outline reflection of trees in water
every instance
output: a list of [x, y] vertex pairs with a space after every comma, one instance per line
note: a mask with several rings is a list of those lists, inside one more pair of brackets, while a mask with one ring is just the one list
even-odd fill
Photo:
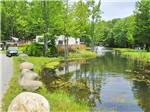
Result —
[[[73, 73], [70, 73], [62, 75], [58, 75], [56, 74], [54, 69], [43, 69], [42, 73], [42, 80], [43, 82], [50, 91], [53, 91], [58, 89], [62, 89], [68, 92], [73, 95], [78, 99], [76, 100], [82, 100], [87, 102], [91, 105], [94, 106], [97, 100], [100, 104], [100, 94], [101, 82], [102, 78], [98, 77], [98, 74], [95, 74], [94, 67], [94, 65], [92, 71], [91, 70], [89, 74], [88, 72], [87, 74], [88, 70], [86, 70], [86, 64], [85, 67], [84, 72], [81, 71], [76, 69], [77, 70]], [[74, 77], [73, 79], [71, 78]]]
[[[76, 72], [76, 77], [79, 79], [83, 79], [85, 80], [88, 87], [90, 91], [88, 92], [90, 92], [88, 96], [89, 101], [92, 106], [96, 106], [95, 105], [97, 101], [100, 103], [101, 103], [100, 96], [101, 85], [102, 79], [102, 74], [100, 74], [100, 73], [96, 71], [95, 66], [94, 64], [97, 63], [93, 61], [93, 66], [91, 66], [89, 64], [85, 64], [81, 66], [81, 70], [78, 72]], [[89, 65], [90, 67], [90, 71], [89, 69]]]
[[[107, 53], [103, 56], [99, 57], [95, 59], [89, 60], [89, 66], [87, 66], [87, 68], [90, 72], [91, 70], [91, 66], [95, 66], [93, 67], [95, 68], [93, 68], [95, 72], [111, 72], [120, 73], [124, 73], [126, 69], [131, 69], [131, 71], [134, 67], [134, 61], [129, 61], [125, 58], [122, 58], [118, 55], [116, 55], [111, 53]], [[93, 65], [93, 61], [95, 64]]]
[[150, 112], [150, 86], [149, 86], [144, 82], [133, 81], [133, 87], [132, 87], [135, 98], [136, 98], [139, 105], [140, 107], [141, 105], [141, 107], [144, 111], [145, 112]]
[[[110, 54], [106, 55], [99, 58], [95, 59], [89, 61], [89, 64], [86, 64], [81, 66], [81, 70], [79, 74], [83, 74], [87, 79], [88, 83], [90, 86], [91, 91], [93, 90], [100, 93], [102, 81], [104, 80], [103, 75], [104, 73], [109, 72], [123, 73], [124, 77], [128, 78], [129, 80], [133, 79], [146, 82], [147, 85], [150, 84], [150, 68], [145, 66], [144, 65], [146, 64], [139, 61], [128, 60], [124, 58], [120, 58], [120, 56], [114, 56]], [[143, 98], [145, 93], [145, 99], [147, 96], [147, 102], [149, 102], [144, 104], [146, 104], [150, 106], [150, 95], [147, 95], [148, 92], [149, 93], [150, 89], [150, 88], [147, 88], [147, 91], [145, 91], [146, 93], [143, 92]], [[126, 70], [130, 70], [131, 71], [133, 75], [129, 74], [126, 73]], [[95, 102], [94, 100], [98, 100], [95, 98], [93, 98], [93, 103], [94, 102]], [[137, 93], [140, 93], [140, 91], [138, 92], [137, 90]], [[100, 100], [100, 96], [99, 94], [99, 98]], [[138, 74], [135, 73], [138, 72]], [[146, 105], [144, 106], [148, 107]], [[150, 111], [149, 107], [148, 108]], [[144, 102], [144, 100], [142, 101]], [[142, 96], [141, 97], [142, 99]]]
[[69, 71], [68, 65], [68, 61], [66, 61], [65, 64], [64, 69], [65, 67], [65, 73], [66, 75]]
[[65, 88], [63, 87], [67, 88], [70, 82], [69, 81], [70, 77], [71, 79], [72, 74], [70, 73], [66, 75], [57, 75], [54, 69], [52, 69], [44, 68], [41, 73], [42, 75], [41, 74], [42, 78], [42, 81], [50, 91], [51, 91], [61, 88]]
[[[83, 66], [81, 70], [76, 69], [76, 70], [73, 74], [73, 79], [71, 80], [72, 84], [72, 85], [69, 89], [69, 91], [70, 93], [75, 95], [76, 96], [78, 100], [83, 100], [89, 102], [90, 105], [95, 106], [96, 102], [97, 101], [101, 102], [100, 100], [100, 96], [101, 80], [103, 79], [97, 76], [99, 75], [95, 74], [94, 67], [93, 65], [91, 70], [90, 72], [87, 68], [88, 64], [82, 64], [84, 65], [80, 65]], [[76, 66], [77, 68], [77, 64], [76, 62]]]

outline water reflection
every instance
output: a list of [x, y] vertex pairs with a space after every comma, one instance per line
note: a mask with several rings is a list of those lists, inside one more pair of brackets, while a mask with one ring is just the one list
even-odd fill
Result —
[[63, 64], [61, 64], [59, 68], [53, 70], [44, 68], [42, 72], [42, 78], [47, 87], [50, 91], [53, 91], [57, 89], [62, 89], [68, 92], [73, 95], [78, 99], [76, 100], [83, 100], [87, 102], [93, 107], [93, 111], [98, 110], [110, 111], [112, 110], [122, 112], [143, 112], [141, 111], [149, 112], [150, 110], [150, 68], [149, 64], [145, 64], [141, 62], [137, 61], [128, 60], [125, 58], [120, 57], [116, 52], [110, 53], [112, 52], [106, 52], [105, 55], [86, 61], [85, 60], [81, 62], [70, 62]]
[[139, 105], [143, 110], [145, 112], [150, 112], [150, 86], [148, 86], [145, 82], [141, 81], [143, 82], [139, 81], [141, 82], [137, 81], [133, 81], [133, 90], [135, 98], [136, 98]]

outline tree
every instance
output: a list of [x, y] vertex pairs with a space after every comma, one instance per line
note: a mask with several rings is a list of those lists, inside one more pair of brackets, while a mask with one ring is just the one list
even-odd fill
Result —
[[77, 37], [81, 38], [86, 36], [87, 34], [88, 22], [89, 16], [88, 7], [86, 3], [85, 3], [81, 0], [76, 3], [75, 4], [73, 15], [74, 29], [73, 35], [76, 37]]
[[65, 42], [64, 51], [65, 61], [67, 61], [68, 56], [69, 52], [68, 47], [68, 40], [69, 32], [67, 28], [69, 25], [67, 22], [69, 22], [68, 19], [69, 21], [68, 16], [68, 0], [66, 0], [65, 4], [64, 15], [64, 37], [65, 35], [64, 42]]
[[127, 47], [127, 30], [126, 29], [127, 25], [124, 19], [122, 19], [116, 23], [113, 28], [113, 34], [115, 41], [115, 46], [122, 47]]
[[45, 27], [44, 30], [44, 43], [45, 53], [45, 57], [47, 55], [48, 47], [48, 18], [49, 20], [48, 15], [48, 2], [46, 1], [41, 1], [41, 5], [43, 10], [42, 9], [43, 14], [44, 26]]
[[[2, 18], [1, 16], [2, 30], [1, 28], [2, 32], [2, 40], [5, 40], [10, 39], [10, 36], [15, 36], [19, 33], [17, 31], [19, 27], [16, 25], [18, 24], [20, 20], [19, 21], [20, 16], [22, 16], [24, 10], [20, 10], [22, 7], [23, 9], [26, 8], [26, 2], [24, 1], [19, 1], [21, 2], [15, 1], [1, 1], [1, 5], [2, 11], [1, 10]], [[24, 21], [23, 19], [22, 21]]]
[[[56, 46], [54, 45], [53, 45], [55, 40], [54, 36], [57, 35], [62, 34], [63, 30], [63, 15], [64, 5], [62, 1], [32, 1], [31, 3], [30, 18], [28, 23], [30, 23], [29, 30], [35, 34], [33, 35], [44, 35], [45, 56], [46, 54], [47, 56], [48, 45], [48, 41], [50, 42], [50, 46]], [[53, 49], [50, 50], [53, 52]]]
[[91, 31], [90, 31], [92, 43], [92, 49], [94, 49], [95, 41], [95, 36], [94, 38], [95, 34], [95, 24], [100, 21], [101, 17], [100, 15], [101, 13], [100, 9], [101, 1], [102, 0], [99, 0], [98, 5], [97, 3], [96, 5], [94, 0], [90, 1], [89, 1], [88, 5], [89, 3], [89, 9], [91, 17]]
[[104, 35], [105, 31], [105, 21], [102, 21], [95, 23], [95, 31], [94, 36], [95, 40], [95, 44], [102, 43], [103, 43], [105, 39]]
[[140, 44], [145, 45], [145, 48], [148, 52], [150, 49], [150, 33], [149, 35], [150, 29], [150, 0], [140, 0], [142, 1], [138, 1], [136, 5], [135, 16], [136, 25], [135, 32], [135, 37], [138, 44]]
[[119, 19], [114, 19], [110, 21], [105, 22], [104, 27], [100, 27], [103, 29], [103, 37], [102, 39], [105, 45], [111, 47], [132, 47], [134, 43], [134, 35], [135, 23], [134, 16], [130, 16], [125, 18]]
[[28, 16], [29, 18], [28, 14], [29, 10], [29, 5], [27, 1], [20, 1], [18, 2], [17, 3], [17, 8], [16, 15], [17, 19], [16, 17], [16, 23], [14, 23], [16, 26], [16, 37], [19, 37], [21, 39], [25, 39], [25, 38], [29, 39], [30, 33], [28, 31]]
[[134, 16], [130, 16], [126, 18], [125, 21], [127, 25], [127, 27], [125, 27], [127, 31], [127, 47], [131, 47], [129, 48], [133, 47], [134, 43], [135, 44], [134, 34], [135, 28], [135, 17]]
[[103, 41], [105, 42], [103, 42], [105, 46], [112, 47], [118, 47], [115, 45], [115, 41], [114, 30], [113, 29], [115, 25], [120, 19], [112, 19], [112, 20], [105, 22], [104, 33], [104, 40]]

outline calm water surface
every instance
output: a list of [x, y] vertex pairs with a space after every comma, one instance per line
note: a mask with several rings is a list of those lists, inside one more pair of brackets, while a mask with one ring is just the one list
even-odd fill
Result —
[[42, 72], [42, 78], [47, 87], [50, 91], [53, 91], [59, 88], [59, 89], [63, 89], [70, 93], [70, 94], [75, 96], [77, 100], [83, 100], [87, 102], [92, 107], [92, 111], [96, 111], [103, 110], [107, 112], [111, 111], [124, 112], [150, 112], [150, 65], [148, 64], [144, 64], [138, 61], [134, 61], [121, 57], [118, 53], [114, 52], [106, 52], [106, 53], [94, 59], [78, 61], [79, 62], [73, 62], [63, 63], [56, 69], [50, 69], [44, 68]]

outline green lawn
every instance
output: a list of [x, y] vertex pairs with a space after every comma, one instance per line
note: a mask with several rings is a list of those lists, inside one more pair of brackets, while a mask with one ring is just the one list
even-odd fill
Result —
[[[90, 110], [90, 107], [85, 103], [87, 102], [77, 102], [73, 96], [71, 96], [67, 93], [63, 91], [59, 91], [59, 90], [53, 93], [51, 93], [47, 90], [45, 86], [43, 84], [43, 87], [36, 91], [38, 93], [46, 97], [49, 102], [51, 107], [50, 106], [51, 111], [56, 112], [75, 112], [86, 112]], [[14, 69], [14, 73], [12, 78], [9, 84], [9, 87], [5, 95], [4, 96], [2, 104], [2, 108], [4, 112], [7, 111], [8, 107], [11, 102], [13, 98], [23, 91], [20, 87], [18, 83], [18, 78], [20, 74], [19, 66], [22, 61], [21, 60], [19, 57], [14, 57], [13, 60]], [[28, 61], [34, 64], [34, 71], [38, 73], [40, 72], [42, 66], [46, 65], [47, 66], [51, 68], [58, 65], [62, 59], [63, 58], [57, 58], [39, 57], [28, 57]], [[86, 52], [84, 56], [83, 51], [81, 55], [73, 54], [75, 55], [74, 57], [72, 53], [69, 57], [70, 61], [72, 59], [83, 59], [85, 56], [87, 59], [87, 55], [89, 58], [97, 56], [95, 54], [95, 53], [88, 51], [86, 53]], [[90, 54], [89, 57], [87, 53], [91, 53]], [[78, 57], [79, 56], [81, 57]]]
[[113, 49], [121, 52], [121, 56], [124, 56], [131, 59], [138, 60], [145, 62], [150, 62], [150, 52], [140, 51], [132, 49], [126, 48], [115, 48]]

